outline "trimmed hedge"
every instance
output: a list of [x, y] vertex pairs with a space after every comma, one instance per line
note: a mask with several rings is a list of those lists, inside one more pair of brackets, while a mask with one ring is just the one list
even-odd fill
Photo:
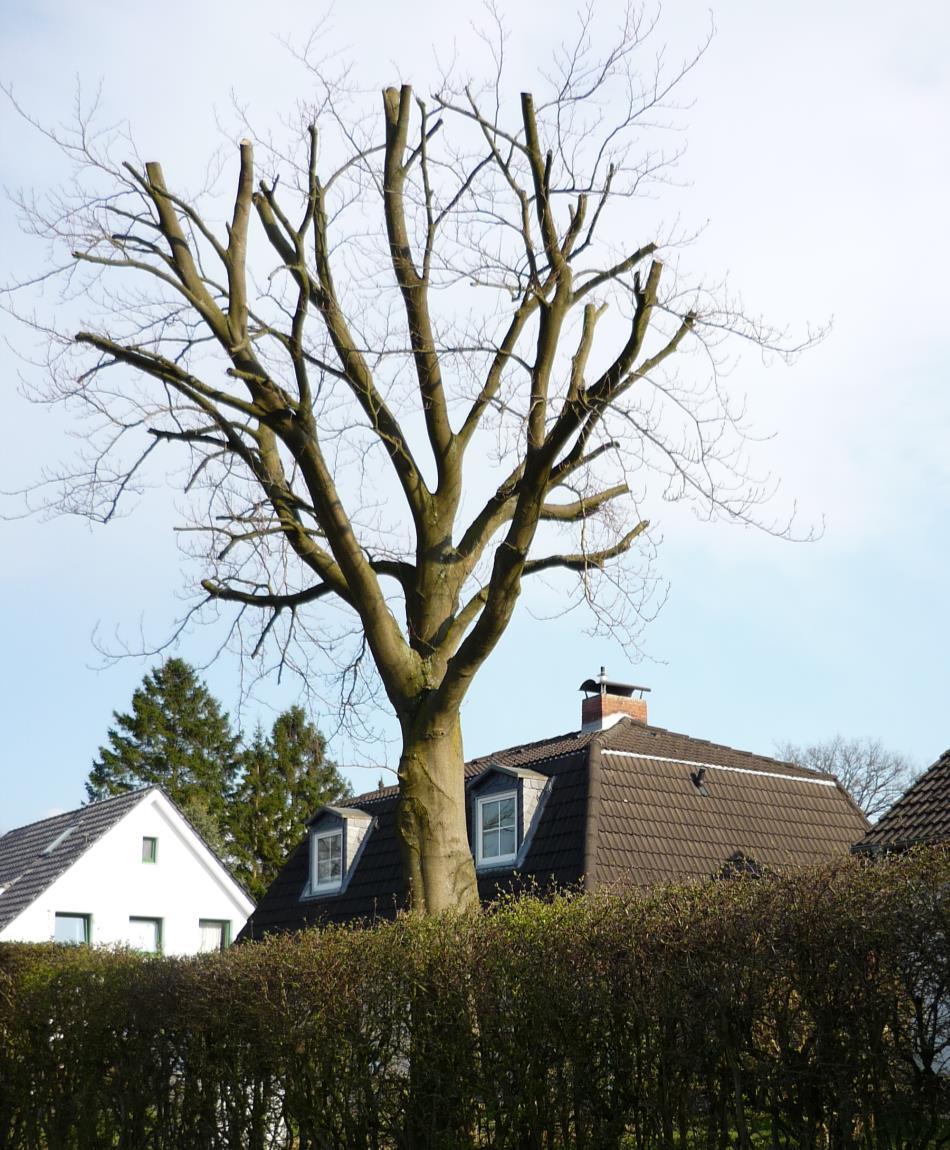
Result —
[[950, 1058], [950, 854], [926, 851], [872, 865], [852, 861], [789, 876], [725, 881], [659, 890], [648, 896], [587, 896], [505, 902], [487, 913], [433, 921], [404, 919], [369, 930], [337, 928], [276, 938], [193, 960], [149, 959], [125, 952], [0, 945], [0, 1146], [1, 1150], [351, 1148], [686, 1149], [692, 1147], [901, 1148], [950, 1146], [950, 1080], [940, 1070]]

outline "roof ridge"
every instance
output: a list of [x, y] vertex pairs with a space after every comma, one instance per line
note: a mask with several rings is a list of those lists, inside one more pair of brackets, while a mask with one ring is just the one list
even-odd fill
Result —
[[[575, 750], [581, 750], [590, 745], [594, 736], [601, 732], [577, 729], [526, 743], [516, 744], [479, 755], [465, 761], [466, 779], [475, 777], [493, 765], [494, 761], [504, 756], [522, 753], [541, 748], [548, 744], [563, 744], [573, 738], [578, 739], [577, 749], [565, 748], [531, 761], [541, 761], [558, 758], [570, 754]], [[398, 783], [384, 787], [361, 793], [347, 800], [354, 803], [361, 803], [384, 799], [398, 793]], [[581, 736], [591, 736], [581, 741]], [[477, 766], [477, 770], [470, 769]]]
[[153, 784], [144, 785], [115, 795], [111, 795], [105, 798], [92, 800], [77, 807], [24, 824], [10, 828], [0, 836], [0, 842], [9, 835], [29, 830], [47, 823], [73, 816], [80, 816], [94, 807], [98, 808], [122, 800], [126, 800], [135, 795], [142, 795], [152, 790], [158, 790], [165, 793], [160, 784]]
[[496, 749], [468, 760], [466, 764], [471, 764], [494, 758], [503, 755], [530, 750], [541, 747], [546, 744], [563, 742], [573, 738], [578, 739], [582, 736], [592, 736], [600, 732], [590, 731], [585, 731], [581, 728], [543, 738]]
[[[640, 722], [631, 716], [623, 715], [621, 720], [597, 734], [605, 737], [622, 728], [642, 729], [664, 735], [687, 740], [692, 743], [711, 747], [745, 758], [773, 763], [779, 766], [790, 767], [806, 772], [810, 776], [834, 778], [834, 776], [775, 757], [734, 747], [729, 744], [714, 741], [652, 724]], [[610, 740], [605, 738], [601, 743], [605, 750], [609, 750], [605, 743]]]

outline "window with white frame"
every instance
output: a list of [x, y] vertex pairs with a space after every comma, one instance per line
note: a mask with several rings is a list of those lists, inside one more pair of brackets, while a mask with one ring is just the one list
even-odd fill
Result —
[[343, 872], [343, 829], [337, 828], [332, 830], [313, 833], [311, 845], [311, 890], [316, 892], [334, 889], [341, 885]]
[[517, 854], [517, 796], [515, 791], [500, 794], [488, 795], [478, 799], [476, 805], [476, 861], [480, 864], [499, 864], [514, 861]]

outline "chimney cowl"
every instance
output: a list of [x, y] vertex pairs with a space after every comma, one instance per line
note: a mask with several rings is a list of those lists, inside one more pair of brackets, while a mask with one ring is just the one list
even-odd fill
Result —
[[626, 717], [643, 724], [647, 724], [647, 702], [642, 696], [650, 691], [648, 687], [612, 681], [607, 678], [606, 670], [602, 667], [599, 677], [585, 680], [579, 688], [586, 693], [582, 703], [582, 729], [586, 731], [605, 729]]

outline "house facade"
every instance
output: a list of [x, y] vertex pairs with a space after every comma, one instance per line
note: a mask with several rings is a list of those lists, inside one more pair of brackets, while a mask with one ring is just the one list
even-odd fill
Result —
[[253, 909], [253, 902], [213, 851], [159, 787], [152, 787], [111, 798], [10, 831], [0, 838], [0, 941], [88, 943], [94, 945], [127, 945], [146, 952], [183, 956], [223, 948], [236, 938]]
[[[644, 689], [609, 681], [602, 676], [585, 682], [580, 730], [496, 752], [466, 764], [467, 816], [480, 896], [485, 903], [505, 892], [523, 889], [615, 889], [706, 877], [734, 870], [789, 868], [844, 855], [868, 827], [866, 819], [834, 777], [649, 725]], [[249, 920], [242, 938], [324, 923], [392, 916], [407, 904], [396, 830], [397, 788], [386, 788], [351, 799], [347, 808], [325, 807], [312, 818], [308, 836], [299, 844]]]

